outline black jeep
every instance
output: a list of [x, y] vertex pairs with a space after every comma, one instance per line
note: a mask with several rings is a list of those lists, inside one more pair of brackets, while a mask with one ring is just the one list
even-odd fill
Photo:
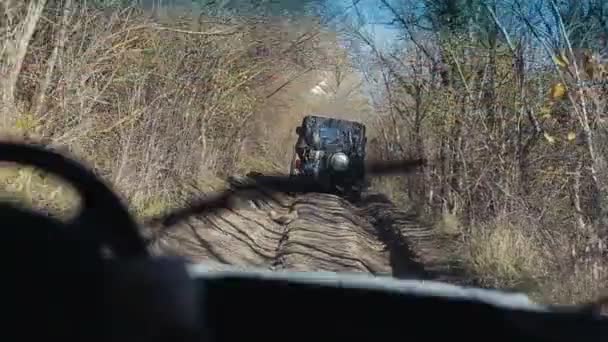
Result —
[[295, 129], [298, 136], [292, 161], [290, 167], [290, 176], [308, 176], [313, 178], [323, 191], [359, 198], [361, 192], [365, 190], [367, 183], [364, 163], [365, 159], [367, 138], [365, 125], [357, 122], [313, 115], [308, 115], [303, 120], [301, 125]]

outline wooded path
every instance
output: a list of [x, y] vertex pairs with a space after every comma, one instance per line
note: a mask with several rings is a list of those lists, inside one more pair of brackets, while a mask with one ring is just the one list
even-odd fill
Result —
[[292, 196], [258, 189], [239, 195], [234, 206], [203, 216], [195, 216], [159, 234], [150, 244], [151, 251], [156, 254], [185, 256], [194, 262], [212, 263], [217, 268], [227, 265], [242, 267], [256, 266], [276, 270], [350, 272], [362, 272], [378, 275], [391, 275], [398, 278], [418, 278], [433, 279], [461, 284], [467, 283], [450, 252], [450, 241], [443, 238], [430, 225], [422, 223], [416, 216], [394, 206], [385, 195], [374, 193], [364, 194], [362, 200], [354, 204], [335, 195], [316, 193], [311, 193]]

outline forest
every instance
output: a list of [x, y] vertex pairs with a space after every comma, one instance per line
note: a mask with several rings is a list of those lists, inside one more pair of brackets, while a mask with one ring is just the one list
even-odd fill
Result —
[[[388, 195], [396, 205], [411, 207], [459, 244], [459, 257], [485, 286], [515, 288], [554, 302], [576, 302], [600, 295], [608, 282], [608, 151], [606, 81], [608, 62], [608, 4], [601, 0], [508, 0], [198, 1], [145, 1], [3, 0], [0, 9], [1, 134], [9, 138], [41, 141], [81, 158], [116, 187], [139, 216], [160, 213], [189, 195], [193, 186], [208, 192], [222, 187], [225, 177], [254, 170], [261, 172], [286, 172], [295, 140], [293, 132], [305, 114], [316, 112], [360, 120], [370, 127], [370, 157], [387, 160], [422, 158], [431, 161], [418, 173], [374, 180], [374, 188]], [[29, 168], [0, 170], [3, 197], [18, 195], [26, 203], [60, 213], [69, 212], [75, 201], [69, 189]]]

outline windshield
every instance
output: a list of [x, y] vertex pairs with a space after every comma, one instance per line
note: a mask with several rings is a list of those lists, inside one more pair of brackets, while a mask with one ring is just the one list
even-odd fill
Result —
[[[298, 137], [294, 130], [307, 116], [316, 115], [365, 124], [365, 128], [333, 123], [318, 130], [323, 146], [344, 142], [358, 155], [348, 167], [361, 167], [359, 161], [425, 159], [428, 164], [411, 173], [363, 178], [369, 168], [330, 180], [345, 192], [318, 192], [290, 197], [268, 196], [259, 204], [224, 211], [163, 236], [163, 252], [242, 266], [410, 277], [412, 269], [430, 269], [435, 279], [525, 291], [539, 301], [555, 303], [586, 301], [608, 290], [608, 82], [608, 0], [156, 0], [51, 1], [2, 1], [0, 88], [1, 130], [8, 136], [41, 139], [86, 161], [122, 194], [135, 214], [145, 217], [168, 211], [204, 193], [226, 188], [230, 176], [257, 172], [265, 174], [296, 174], [299, 160], [294, 148]], [[68, 215], [77, 202], [65, 187], [27, 169], [0, 173], [0, 190], [27, 203]], [[313, 120], [306, 130], [306, 143], [311, 143], [312, 129], [323, 125]], [[360, 201], [347, 202], [345, 193], [363, 194]], [[280, 211], [298, 218], [272, 220]], [[192, 184], [202, 184], [194, 194]]]

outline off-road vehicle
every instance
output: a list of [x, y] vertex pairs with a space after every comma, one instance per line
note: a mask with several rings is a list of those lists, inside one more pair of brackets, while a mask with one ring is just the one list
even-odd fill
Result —
[[315, 115], [307, 115], [303, 120], [300, 126], [295, 129], [298, 136], [289, 172], [292, 177], [303, 175], [313, 177], [323, 191], [358, 198], [368, 185], [365, 172], [366, 137], [366, 126], [358, 122]]

